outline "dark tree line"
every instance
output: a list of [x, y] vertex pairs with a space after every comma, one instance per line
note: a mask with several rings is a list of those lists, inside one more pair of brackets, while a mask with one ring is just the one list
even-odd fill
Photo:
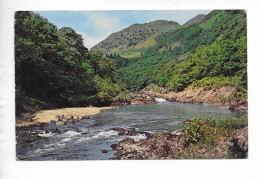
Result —
[[116, 72], [116, 65], [114, 61], [106, 57], [100, 52], [88, 52], [88, 49], [83, 45], [83, 41], [81, 35], [77, 34], [72, 28], [66, 27], [59, 29], [37, 14], [26, 11], [20, 11], [15, 13], [15, 72], [16, 94], [16, 112], [18, 116], [21, 113], [35, 110], [43, 108], [54, 108], [74, 106], [97, 105], [106, 105], [111, 103], [113, 99], [122, 89], [118, 82]]

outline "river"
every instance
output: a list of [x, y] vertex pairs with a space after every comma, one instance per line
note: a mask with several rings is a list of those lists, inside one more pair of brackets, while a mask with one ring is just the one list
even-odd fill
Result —
[[[240, 111], [235, 111], [227, 109], [220, 109], [218, 105], [210, 104], [196, 104], [169, 102], [163, 99], [155, 99], [159, 102], [157, 104], [135, 105], [122, 106], [107, 110], [102, 111], [101, 113], [88, 119], [74, 123], [68, 123], [65, 125], [48, 124], [43, 127], [25, 128], [17, 128], [16, 133], [16, 137], [17, 143], [16, 147], [17, 157], [18, 160], [104, 160], [112, 158], [114, 153], [110, 147], [111, 145], [119, 142], [125, 138], [130, 137], [139, 140], [146, 138], [144, 134], [139, 134], [135, 136], [117, 136], [118, 132], [110, 129], [117, 127], [124, 128], [135, 128], [136, 130], [151, 133], [169, 131], [184, 127], [179, 123], [185, 120], [199, 115], [202, 116], [206, 116], [210, 115], [217, 119], [221, 119], [230, 116], [238, 117], [244, 112]], [[57, 128], [61, 133], [46, 132]], [[100, 152], [104, 149], [104, 153]]]

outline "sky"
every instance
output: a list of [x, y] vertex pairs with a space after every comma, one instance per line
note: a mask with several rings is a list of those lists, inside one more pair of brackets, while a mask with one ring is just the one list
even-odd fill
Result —
[[67, 26], [73, 28], [77, 33], [81, 34], [85, 45], [89, 49], [100, 42], [106, 38], [112, 33], [117, 32], [133, 24], [138, 23], [146, 23], [157, 20], [169, 20], [178, 22], [179, 24], [183, 24], [192, 18], [199, 14], [207, 14], [212, 10], [175, 10], [169, 11], [165, 10], [161, 11], [149, 10], [142, 11], [132, 10], [125, 11], [115, 10], [111, 10], [107, 11], [37, 11], [38, 14], [45, 18], [50, 22], [54, 24], [59, 28]]

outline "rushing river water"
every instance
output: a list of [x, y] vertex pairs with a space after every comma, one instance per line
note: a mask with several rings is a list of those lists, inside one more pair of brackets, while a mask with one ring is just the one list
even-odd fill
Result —
[[[234, 111], [227, 109], [222, 109], [218, 108], [218, 105], [206, 104], [194, 104], [169, 102], [162, 99], [155, 99], [159, 102], [157, 104], [137, 105], [133, 105], [117, 107], [113, 109], [105, 110], [99, 114], [88, 119], [74, 123], [68, 123], [65, 125], [48, 124], [43, 127], [25, 128], [18, 128], [16, 132], [17, 148], [17, 159], [22, 160], [86, 160], [109, 159], [113, 157], [114, 151], [110, 147], [111, 145], [119, 142], [125, 138], [130, 137], [139, 140], [145, 138], [145, 135], [141, 134], [134, 136], [117, 136], [118, 132], [110, 129], [117, 127], [124, 128], [134, 128], [138, 131], [153, 133], [160, 131], [171, 131], [183, 127], [180, 122], [195, 116], [206, 116], [210, 115], [217, 119], [224, 118], [228, 116], [239, 116], [244, 112], [238, 111]], [[45, 132], [58, 128], [61, 133]], [[101, 153], [103, 149], [107, 153]]]

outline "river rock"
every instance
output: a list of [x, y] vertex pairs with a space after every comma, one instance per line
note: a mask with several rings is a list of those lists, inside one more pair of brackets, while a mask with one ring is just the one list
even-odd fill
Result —
[[145, 134], [143, 135], [148, 136], [151, 134], [146, 132], [136, 131], [136, 129], [134, 128], [125, 129], [123, 128], [112, 128], [111, 130], [117, 131], [119, 136], [123, 135], [130, 136], [135, 136], [139, 134]]
[[63, 133], [62, 130], [61, 130], [57, 128], [53, 128], [55, 129], [51, 129], [45, 130], [45, 133], [55, 133], [59, 134]]
[[89, 119], [91, 118], [87, 115], [85, 115], [81, 117], [82, 121], [84, 119]]
[[115, 155], [115, 159], [156, 159], [164, 157], [165, 158], [181, 151], [188, 146], [188, 143], [183, 135], [180, 134], [178, 135], [173, 134], [169, 132], [165, 133], [156, 133], [147, 137], [146, 139], [138, 141], [136, 141], [133, 139], [128, 138], [123, 140], [116, 145], [112, 145], [111, 148], [116, 151]]
[[150, 95], [139, 93], [129, 93], [129, 96], [131, 100], [131, 104], [153, 104], [157, 103], [154, 98], [155, 97], [153, 97]]
[[104, 153], [107, 153], [107, 150], [103, 150], [100, 152]]
[[215, 141], [214, 146], [204, 145], [196, 145], [196, 143], [190, 143], [186, 140], [185, 135], [185, 129], [180, 129], [175, 131], [162, 133], [158, 132], [149, 136], [145, 139], [138, 141], [128, 138], [123, 140], [117, 144], [111, 145], [112, 150], [115, 150], [116, 152], [113, 159], [162, 159], [185, 158], [214, 158], [218, 159], [233, 158], [246, 158], [248, 149], [248, 127], [239, 130], [231, 137], [220, 138]]

